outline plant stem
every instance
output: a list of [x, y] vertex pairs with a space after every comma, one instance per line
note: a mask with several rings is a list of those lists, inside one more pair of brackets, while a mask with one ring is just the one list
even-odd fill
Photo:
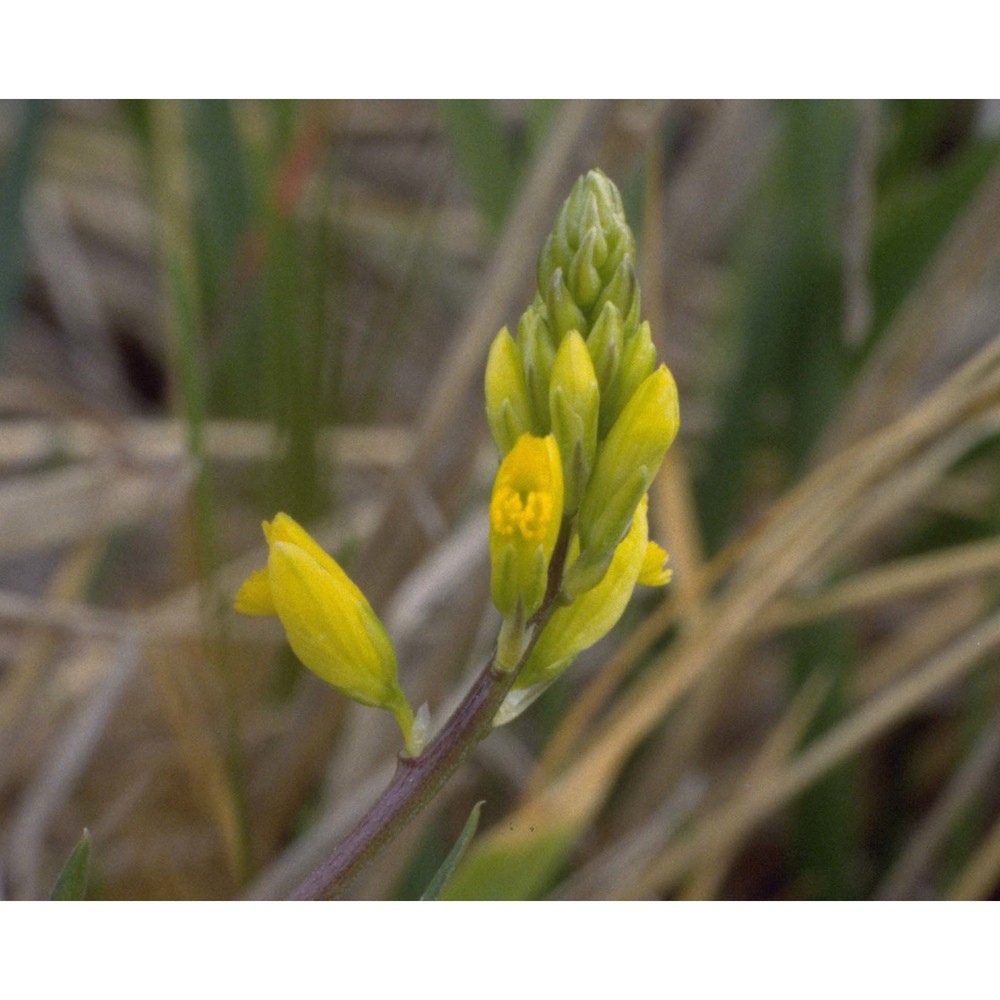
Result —
[[570, 535], [570, 521], [563, 523], [550, 563], [548, 585], [542, 605], [526, 625], [527, 641], [515, 670], [501, 671], [495, 653], [462, 701], [424, 752], [417, 758], [400, 755], [393, 778], [381, 796], [331, 854], [299, 887], [291, 898], [298, 900], [332, 899], [341, 895], [353, 879], [434, 797], [475, 746], [491, 732], [494, 718], [556, 606]]

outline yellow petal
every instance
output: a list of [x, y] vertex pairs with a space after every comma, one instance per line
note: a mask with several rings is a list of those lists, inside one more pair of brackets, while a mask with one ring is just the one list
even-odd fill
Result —
[[637, 506], [629, 531], [617, 547], [607, 572], [598, 585], [580, 596], [570, 605], [556, 611], [542, 633], [516, 683], [517, 689], [529, 688], [536, 684], [547, 682], [568, 666], [579, 653], [593, 645], [609, 632], [622, 616], [636, 583], [648, 542], [647, 501], [644, 496]]
[[362, 593], [334, 559], [324, 550], [300, 524], [286, 514], [278, 513], [271, 522], [264, 522], [263, 527], [269, 546], [279, 542], [287, 542], [303, 550], [317, 562], [319, 566], [336, 578], [342, 586], [352, 592], [357, 599], [365, 600]]
[[276, 609], [293, 651], [305, 666], [350, 697], [365, 704], [385, 707], [398, 701], [395, 655], [387, 660], [385, 648], [378, 648], [372, 639], [366, 619], [367, 602], [363, 607], [356, 598], [356, 586], [345, 587], [339, 575], [332, 574], [303, 548], [289, 542], [277, 541], [271, 545], [269, 564], [270, 585]]
[[557, 444], [552, 434], [543, 438], [523, 434], [501, 463], [497, 473], [490, 506], [491, 589], [494, 602], [503, 615], [511, 615], [520, 602], [526, 615], [538, 609], [545, 593], [548, 564], [559, 532], [563, 510], [563, 491], [562, 468]]
[[644, 586], [661, 586], [669, 582], [672, 577], [672, 570], [666, 567], [668, 555], [663, 548], [653, 541], [648, 542], [637, 583]]
[[271, 592], [267, 568], [255, 572], [243, 582], [234, 599], [234, 609], [238, 612], [249, 615], [261, 615], [268, 616], [277, 614]]

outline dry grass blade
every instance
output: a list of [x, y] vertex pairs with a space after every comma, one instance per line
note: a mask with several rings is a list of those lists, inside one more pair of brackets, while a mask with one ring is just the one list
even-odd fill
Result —
[[0, 520], [5, 528], [0, 544], [0, 556], [9, 556], [97, 536], [121, 526], [135, 525], [161, 511], [175, 509], [186, 495], [190, 481], [189, 470], [183, 466], [167, 472], [141, 473], [98, 462], [22, 476], [0, 488]]
[[976, 900], [989, 898], [994, 890], [1000, 877], [1000, 819], [997, 819], [958, 877], [948, 893], [949, 898], [955, 900]]
[[984, 657], [1000, 646], [1000, 614], [995, 614], [968, 632], [941, 654], [887, 691], [877, 696], [776, 773], [766, 786], [752, 789], [710, 812], [680, 840], [666, 849], [657, 862], [628, 885], [626, 894], [640, 896], [667, 891], [689, 866], [741, 836], [774, 810], [828, 771], [977, 666]]
[[1000, 169], [995, 169], [939, 250], [926, 279], [918, 284], [884, 335], [874, 358], [866, 365], [864, 377], [856, 386], [823, 449], [830, 454], [883, 423], [887, 418], [900, 414], [911, 399], [919, 376], [934, 348], [943, 344], [950, 347], [962, 340], [963, 327], [976, 307], [975, 291], [1000, 263], [1000, 245], [995, 237], [1000, 228]]
[[82, 669], [101, 678], [89, 696], [49, 749], [28, 794], [13, 817], [9, 852], [10, 874], [19, 898], [33, 899], [46, 896], [48, 887], [43, 885], [41, 862], [46, 826], [70, 794], [76, 781], [87, 766], [97, 743], [108, 725], [139, 663], [140, 647], [138, 636], [134, 634], [116, 646], [106, 641], [95, 641], [79, 652], [73, 665], [64, 665], [65, 669]]
[[[38, 465], [60, 459], [93, 459], [110, 455], [129, 464], [177, 463], [189, 460], [187, 431], [182, 421], [163, 419], [134, 419], [120, 422], [111, 429], [104, 423], [81, 420], [46, 421], [22, 420], [6, 426], [0, 438], [0, 465]], [[318, 449], [339, 466], [349, 466], [396, 468], [408, 462], [412, 449], [412, 439], [408, 429], [400, 426], [339, 426], [317, 432]], [[282, 454], [281, 440], [275, 428], [257, 421], [213, 420], [205, 424], [204, 450], [207, 457], [220, 462], [264, 462]]]
[[885, 639], [873, 647], [863, 669], [854, 675], [851, 686], [851, 697], [857, 702], [869, 697], [891, 684], [985, 617], [992, 605], [980, 584], [969, 583], [950, 589], [905, 618], [906, 627], [889, 634]]
[[766, 632], [851, 612], [907, 597], [953, 582], [1000, 572], [1000, 542], [992, 540], [961, 545], [947, 550], [912, 557], [859, 574], [815, 596], [776, 601], [760, 628]]
[[[921, 878], [963, 810], [995, 775], [997, 762], [1000, 757], [1000, 718], [994, 717], [954, 775], [919, 827], [915, 830], [901, 854], [876, 891], [876, 897], [882, 899], [907, 899], [917, 895]], [[959, 886], [963, 892], [968, 888], [975, 888], [970, 880], [967, 886]]]
[[[750, 762], [740, 778], [742, 787], [765, 787], [800, 744], [830, 688], [830, 679], [814, 673], [803, 686], [782, 716], [770, 730], [764, 744]], [[739, 838], [735, 838], [721, 845], [695, 867], [680, 894], [680, 898], [695, 900], [715, 898], [739, 849]]]

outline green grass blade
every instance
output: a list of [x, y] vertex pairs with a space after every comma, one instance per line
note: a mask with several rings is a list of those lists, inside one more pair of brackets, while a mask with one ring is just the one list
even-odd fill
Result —
[[80, 901], [85, 900], [88, 880], [90, 855], [92, 843], [88, 830], [84, 829], [81, 838], [72, 851], [56, 879], [50, 898], [53, 901]]
[[440, 867], [431, 880], [421, 897], [421, 901], [431, 901], [438, 900], [445, 886], [464, 855], [475, 834], [478, 827], [481, 808], [484, 803], [481, 799], [473, 807], [456, 842]]
[[50, 107], [47, 101], [26, 101], [23, 105], [21, 122], [14, 138], [13, 145], [0, 169], [0, 350], [6, 338], [13, 308], [19, 292], [22, 275], [23, 208], [24, 200], [31, 183], [34, 162], [43, 137]]
[[442, 102], [441, 110], [446, 136], [452, 147], [463, 178], [491, 232], [496, 233], [502, 224], [516, 188], [520, 172], [515, 150], [493, 103], [485, 100], [450, 100]]

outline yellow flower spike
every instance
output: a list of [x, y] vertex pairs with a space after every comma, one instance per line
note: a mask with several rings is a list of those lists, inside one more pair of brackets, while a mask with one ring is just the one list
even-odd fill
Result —
[[335, 560], [293, 519], [282, 513], [263, 525], [269, 548], [267, 568], [250, 575], [238, 592], [233, 606], [244, 614], [277, 614], [293, 652], [306, 667], [348, 697], [365, 705], [387, 709], [397, 718], [411, 756], [420, 751], [414, 741], [414, 715], [398, 683], [396, 655], [390, 638], [364, 596]]
[[621, 617], [638, 581], [649, 551], [647, 511], [647, 498], [643, 497], [635, 510], [629, 531], [616, 549], [607, 572], [598, 584], [578, 598], [570, 605], [557, 610], [541, 634], [515, 684], [495, 718], [494, 725], [499, 726], [512, 720], [531, 704], [573, 661], [579, 653], [595, 644], [611, 630]]
[[639, 585], [652, 587], [666, 585], [671, 579], [674, 572], [665, 566], [669, 557], [665, 550], [655, 542], [649, 541], [647, 547], [637, 582]]
[[523, 434], [500, 464], [494, 485], [490, 507], [491, 591], [495, 605], [505, 617], [517, 616], [525, 618], [538, 609], [545, 594], [549, 561], [559, 532], [563, 510], [563, 484], [560, 455], [553, 436], [539, 437]]

